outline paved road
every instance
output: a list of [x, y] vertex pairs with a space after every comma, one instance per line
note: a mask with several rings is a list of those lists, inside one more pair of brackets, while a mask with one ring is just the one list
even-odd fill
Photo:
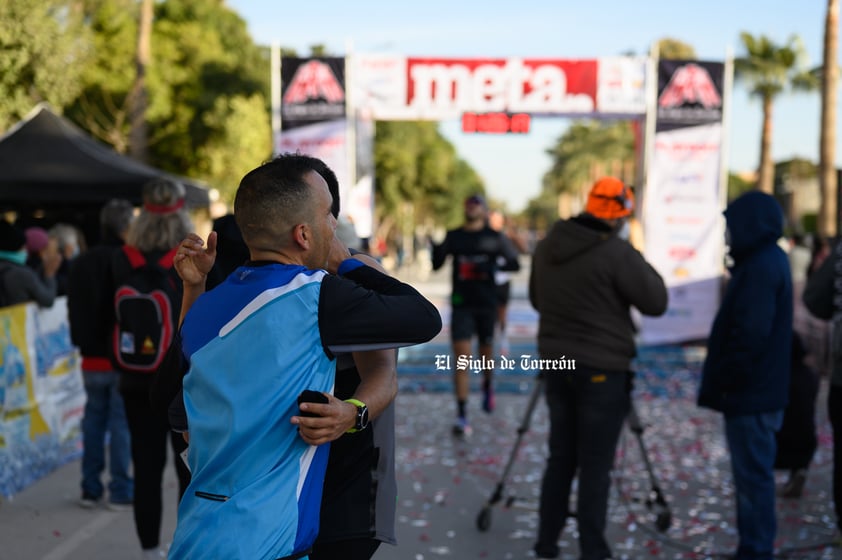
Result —
[[[478, 396], [469, 406], [475, 433], [467, 440], [454, 439], [449, 432], [453, 409], [448, 373], [434, 371], [434, 355], [448, 352], [445, 334], [428, 345], [403, 354], [400, 377], [401, 391], [397, 399], [398, 547], [382, 546], [374, 560], [487, 559], [529, 558], [537, 523], [535, 507], [546, 452], [547, 420], [544, 402], [538, 401], [530, 417], [531, 425], [515, 455], [511, 474], [503, 485], [504, 495], [513, 499], [512, 508], [501, 503], [490, 508], [489, 526], [485, 532], [477, 530], [477, 518], [491, 496], [512, 453], [517, 430], [526, 415], [534, 381], [528, 370], [501, 376], [498, 408], [492, 416], [480, 413]], [[609, 515], [609, 538], [618, 558], [637, 559], [719, 558], [733, 550], [736, 541], [733, 511], [733, 490], [719, 416], [697, 408], [693, 403], [701, 355], [699, 348], [644, 349], [636, 365], [639, 374], [634, 399], [645, 426], [643, 438], [657, 478], [669, 502], [671, 525], [664, 534], [656, 530], [655, 517], [645, 503], [650, 486], [638, 443], [632, 431], [625, 432], [618, 457]], [[73, 461], [0, 505], [0, 560], [108, 560], [137, 558], [139, 552], [130, 512], [113, 513], [103, 508], [91, 511], [77, 507], [80, 462]], [[819, 409], [820, 443], [802, 500], [780, 500], [777, 507], [779, 524], [779, 557], [798, 559], [842, 559], [842, 549], [831, 546], [837, 539], [830, 497], [831, 452], [823, 386]], [[162, 540], [170, 540], [175, 524], [175, 482], [171, 466], [166, 472], [166, 496]], [[438, 276], [418, 283], [426, 294], [446, 306], [446, 283]], [[575, 521], [571, 521], [562, 537], [564, 558], [577, 559]], [[514, 307], [525, 323], [515, 330], [530, 328], [521, 275]], [[512, 336], [513, 354], [530, 351], [530, 337]]]

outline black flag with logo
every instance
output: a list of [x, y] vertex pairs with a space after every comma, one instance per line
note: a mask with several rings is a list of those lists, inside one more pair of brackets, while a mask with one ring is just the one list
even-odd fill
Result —
[[283, 57], [281, 66], [282, 94], [281, 112], [282, 130], [287, 130], [316, 123], [344, 118], [346, 113], [345, 68], [345, 59], [341, 57], [322, 57], [300, 58]]
[[666, 130], [722, 121], [724, 64], [716, 62], [706, 62], [691, 60], [660, 60], [658, 66], [658, 89], [656, 131]]

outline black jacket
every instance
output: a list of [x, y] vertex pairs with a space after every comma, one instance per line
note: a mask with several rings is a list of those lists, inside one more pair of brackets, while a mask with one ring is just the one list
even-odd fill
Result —
[[627, 371], [636, 352], [634, 339], [635, 329], [629, 309], [633, 306], [645, 315], [658, 316], [665, 312], [667, 305], [667, 290], [661, 277], [629, 243], [617, 237], [607, 223], [587, 215], [556, 222], [545, 238], [538, 243], [533, 256], [529, 285], [529, 299], [539, 314], [538, 348], [543, 359], [564, 358], [576, 360], [577, 364], [616, 371]]
[[67, 289], [68, 312], [72, 343], [79, 347], [83, 357], [91, 357], [108, 358], [114, 322], [114, 302], [113, 262], [115, 253], [120, 250], [122, 243], [116, 239], [111, 239], [80, 254], [73, 261], [69, 271]]
[[495, 271], [518, 271], [520, 267], [516, 248], [506, 235], [486, 226], [481, 230], [471, 231], [460, 228], [448, 231], [444, 241], [439, 245], [432, 245], [432, 268], [437, 271], [443, 265], [448, 255], [452, 255], [452, 291], [451, 302], [454, 307], [484, 308], [493, 307], [497, 304], [497, 294], [495, 278]]
[[730, 253], [734, 260], [731, 276], [708, 339], [708, 347], [699, 391], [698, 404], [733, 416], [782, 411], [787, 405], [791, 360], [793, 304], [791, 273], [787, 256], [776, 243], [783, 233], [783, 215], [779, 205], [771, 196], [753, 190], [733, 201], [724, 212], [731, 238]]

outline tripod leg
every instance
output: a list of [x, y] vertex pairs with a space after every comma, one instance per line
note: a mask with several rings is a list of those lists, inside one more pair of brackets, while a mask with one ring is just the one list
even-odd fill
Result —
[[487, 531], [490, 526], [491, 520], [491, 507], [503, 498], [503, 492], [505, 483], [513, 466], [515, 458], [520, 447], [523, 436], [528, 430], [531, 423], [531, 418], [538, 400], [543, 390], [543, 377], [539, 374], [536, 379], [536, 382], [529, 400], [528, 405], [523, 418], [517, 432], [517, 437], [503, 472], [493, 494], [479, 513], [476, 520], [476, 525], [479, 531], [483, 532]]
[[527, 432], [531, 424], [531, 419], [538, 400], [543, 391], [543, 377], [539, 374], [536, 379], [535, 385], [522, 421], [517, 431], [517, 438], [501, 478], [501, 483], [507, 478], [514, 463], [514, 460], [521, 444], [523, 435]]
[[651, 499], [647, 499], [647, 507], [656, 506], [656, 526], [660, 532], [665, 532], [671, 525], [671, 512], [657, 480], [643, 439], [643, 435], [644, 427], [637, 413], [633, 402], [631, 402], [628, 417], [629, 427], [635, 435], [639, 445], [641, 454], [649, 479], [651, 488], [650, 495], [654, 494], [654, 503]]

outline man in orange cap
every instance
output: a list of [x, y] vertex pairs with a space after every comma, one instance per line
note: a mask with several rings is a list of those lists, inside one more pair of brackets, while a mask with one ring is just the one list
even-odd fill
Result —
[[667, 292], [662, 278], [626, 240], [620, 235], [633, 211], [634, 199], [630, 188], [617, 178], [607, 177], [597, 181], [589, 193], [585, 212], [571, 219], [557, 221], [534, 251], [529, 284], [529, 299], [539, 314], [538, 349], [541, 359], [553, 364], [564, 364], [566, 368], [546, 369], [542, 372], [550, 415], [549, 456], [541, 491], [539, 533], [534, 550], [538, 558], [558, 558], [559, 552], [558, 539], [569, 514], [569, 498], [573, 478], [579, 474], [577, 516], [581, 560], [610, 558], [612, 554], [604, 535], [612, 465], [620, 432], [630, 406], [631, 380], [630, 363], [636, 352], [630, 308], [634, 306], [644, 315], [657, 316], [663, 314], [667, 306]]

